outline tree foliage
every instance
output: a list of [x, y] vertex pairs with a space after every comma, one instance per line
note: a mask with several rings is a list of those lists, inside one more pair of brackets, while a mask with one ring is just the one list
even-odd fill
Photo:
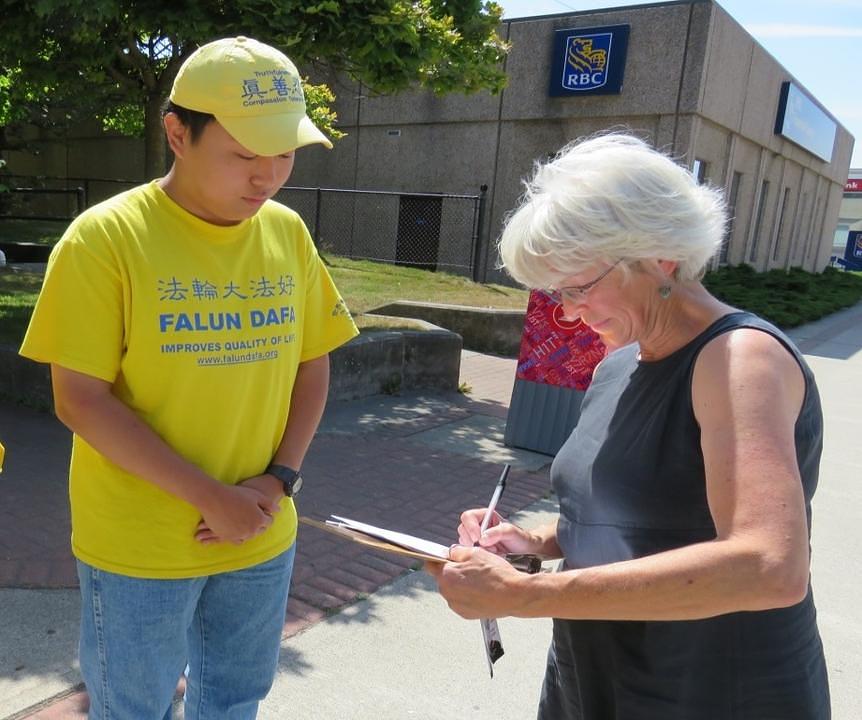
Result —
[[[439, 93], [485, 91], [498, 92], [506, 82], [500, 65], [508, 46], [496, 35], [502, 8], [484, 0], [322, 0], [315, 2], [292, 0], [175, 0], [0, 0], [4, 28], [0, 38], [0, 127], [23, 121], [38, 121], [41, 125], [65, 127], [84, 117], [99, 117], [104, 126], [128, 134], [143, 134], [146, 140], [148, 176], [159, 174], [164, 165], [159, 110], [181, 63], [200, 44], [222, 37], [246, 35], [280, 48], [304, 71], [317, 63], [347, 74], [376, 92], [395, 92], [416, 84]], [[332, 95], [325, 86], [307, 87], [310, 112], [325, 132], [338, 136], [331, 107]]]

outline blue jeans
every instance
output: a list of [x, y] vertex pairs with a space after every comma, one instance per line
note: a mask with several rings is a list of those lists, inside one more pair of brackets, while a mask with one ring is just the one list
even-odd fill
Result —
[[90, 697], [89, 720], [168, 720], [178, 679], [186, 668], [185, 720], [244, 720], [256, 717], [259, 702], [269, 692], [276, 670], [296, 545], [270, 561], [246, 569], [209, 576], [177, 580], [139, 579], [103, 571], [78, 561], [82, 601], [82, 615], [79, 651], [81, 671]]

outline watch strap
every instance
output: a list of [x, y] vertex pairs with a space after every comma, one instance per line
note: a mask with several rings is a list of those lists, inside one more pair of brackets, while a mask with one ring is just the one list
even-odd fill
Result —
[[287, 497], [292, 497], [301, 487], [302, 482], [300, 472], [288, 466], [274, 463], [270, 463], [264, 472], [272, 475], [281, 481], [283, 486], [284, 492]]

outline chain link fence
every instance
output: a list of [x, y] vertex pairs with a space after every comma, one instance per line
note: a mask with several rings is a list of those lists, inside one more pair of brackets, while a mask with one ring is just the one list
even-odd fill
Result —
[[[415, 193], [299, 187], [282, 187], [274, 199], [292, 208], [302, 217], [320, 251], [354, 259], [365, 259], [463, 275], [476, 279], [479, 234], [481, 229], [485, 190], [484, 185], [479, 195]], [[70, 220], [84, 209], [139, 184], [133, 181], [80, 178], [38, 178], [4, 175], [1, 181], [11, 189], [0, 194], [0, 236], [5, 221], [39, 220], [57, 222]]]
[[15, 187], [0, 192], [0, 217], [11, 220], [70, 220], [84, 209], [85, 205], [83, 193], [80, 189], [47, 189], [27, 187]]
[[46, 261], [53, 245], [65, 230], [71, 220], [88, 207], [140, 183], [125, 181], [80, 178], [63, 178], [41, 177], [1, 174], [0, 179], [0, 249], [9, 263], [42, 263]]
[[474, 277], [477, 267], [477, 249], [484, 202], [484, 192], [476, 195], [413, 193], [297, 187], [283, 187], [274, 199], [292, 208], [302, 217], [320, 251], [354, 259], [364, 259], [397, 264], [429, 270], [439, 270]]
[[132, 181], [83, 178], [66, 178], [34, 177], [3, 174], [0, 178], [0, 182], [5, 188], [0, 194], [0, 219], [19, 220], [71, 220], [84, 209], [141, 183]]

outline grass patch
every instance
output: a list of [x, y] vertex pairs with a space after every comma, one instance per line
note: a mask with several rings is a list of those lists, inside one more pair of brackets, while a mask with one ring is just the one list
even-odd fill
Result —
[[381, 330], [392, 331], [398, 331], [415, 330], [422, 331], [427, 328], [423, 323], [407, 318], [380, 316], [371, 316], [360, 314], [354, 316], [354, 320], [360, 332], [369, 332]]
[[526, 290], [500, 285], [475, 283], [464, 277], [443, 272], [435, 272], [371, 261], [353, 260], [327, 254], [328, 269], [351, 311], [355, 314], [367, 312], [386, 304], [399, 300], [425, 301], [483, 307], [526, 310], [528, 294]]

